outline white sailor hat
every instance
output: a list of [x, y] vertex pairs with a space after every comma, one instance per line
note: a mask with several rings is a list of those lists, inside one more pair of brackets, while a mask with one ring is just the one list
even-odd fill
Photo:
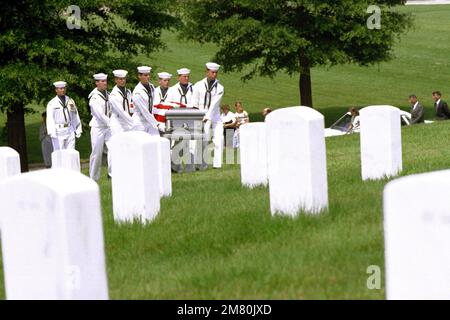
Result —
[[208, 62], [207, 64], [206, 62], [206, 68], [209, 70], [214, 71], [218, 71], [220, 67], [220, 65], [216, 63], [212, 62]]
[[158, 77], [161, 79], [171, 79], [172, 75], [172, 74], [165, 72], [160, 72], [162, 73], [158, 73]]
[[97, 73], [99, 74], [94, 74], [93, 77], [96, 81], [101, 80], [107, 80], [108, 75], [103, 73]]
[[113, 73], [115, 77], [120, 78], [125, 78], [127, 76], [128, 72], [129, 71], [123, 70], [114, 70]]
[[145, 74], [149, 74], [151, 72], [152, 68], [148, 66], [139, 66], [141, 67], [137, 67], [138, 73]]
[[56, 81], [58, 82], [54, 82], [53, 84], [55, 87], [56, 88], [65, 88], [67, 83], [64, 81]]
[[186, 75], [190, 74], [191, 70], [190, 70], [186, 68], [180, 68], [182, 69], [178, 69], [177, 72], [178, 75]]

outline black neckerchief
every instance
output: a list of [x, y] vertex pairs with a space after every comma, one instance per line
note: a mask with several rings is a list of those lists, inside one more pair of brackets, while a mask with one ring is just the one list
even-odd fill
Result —
[[149, 99], [149, 112], [152, 113], [153, 99], [153, 92], [152, 88], [151, 88], [149, 83], [145, 84], [142, 84], [145, 89]]
[[98, 95], [105, 101], [105, 107], [104, 112], [107, 117], [110, 117], [111, 113], [110, 111], [110, 107], [108, 102], [109, 98], [109, 92], [108, 94], [107, 90], [99, 90], [97, 91], [101, 94]]
[[129, 103], [127, 95], [127, 91], [125, 87], [121, 87], [117, 86], [121, 95], [123, 99], [123, 110], [128, 112], [128, 114], [130, 114]]
[[66, 96], [58, 96], [58, 97], [63, 105], [67, 104], [66, 103]]
[[207, 108], [205, 109], [209, 109], [211, 104], [212, 95], [211, 93], [214, 88], [217, 87], [218, 81], [214, 80], [207, 80], [207, 84], [205, 84], [205, 88], [206, 90], [204, 100], [204, 106]]
[[[58, 96], [59, 100], [60, 103], [63, 108], [63, 113], [65, 121], [65, 123], [68, 123], [68, 118], [70, 123], [70, 121], [71, 121], [69, 109], [68, 110], [67, 104], [68, 102], [65, 95], [63, 96]], [[67, 111], [67, 116], [66, 114]]]
[[212, 79], [214, 80], [207, 80], [208, 86], [208, 88], [210, 88], [214, 85], [216, 80]]
[[180, 83], [179, 85], [181, 89], [182, 90], [178, 89], [180, 96], [180, 102], [182, 105], [184, 99], [185, 102], [184, 103], [187, 104], [187, 98], [186, 96], [189, 89], [193, 90], [189, 83], [187, 84], [182, 84]]
[[161, 102], [165, 102], [165, 100], [167, 97], [168, 88], [164, 88], [160, 87], [161, 95]]

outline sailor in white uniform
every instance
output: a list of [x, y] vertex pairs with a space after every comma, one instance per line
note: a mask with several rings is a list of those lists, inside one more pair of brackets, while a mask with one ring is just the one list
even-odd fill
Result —
[[[177, 69], [178, 79], [178, 83], [169, 88], [166, 101], [186, 106], [188, 108], [193, 108], [192, 102], [193, 86], [189, 80], [191, 71], [186, 68]], [[183, 172], [183, 161], [186, 164], [185, 171], [190, 172], [195, 171], [194, 162], [194, 155], [195, 141], [188, 140], [184, 141], [178, 141], [172, 148], [172, 170], [179, 173]]]
[[124, 70], [114, 70], [113, 73], [115, 77], [115, 81], [116, 85], [112, 90], [110, 94], [109, 100], [111, 107], [112, 112], [111, 121], [110, 128], [111, 126], [111, 134], [114, 135], [118, 133], [132, 130], [134, 124], [132, 117], [134, 111], [134, 107], [132, 101], [132, 94], [130, 90], [126, 88], [127, 74], [128, 72]]
[[66, 82], [62, 81], [58, 81], [53, 83], [57, 95], [48, 103], [46, 108], [47, 116], [46, 125], [47, 123], [47, 130], [52, 140], [53, 149], [54, 151], [64, 149], [75, 149], [75, 137], [80, 138], [82, 131], [82, 126], [78, 112], [74, 100], [65, 95], [66, 91]]
[[[103, 73], [93, 75], [97, 87], [89, 94], [89, 105], [92, 116], [92, 118], [89, 124], [91, 128], [91, 141], [92, 151], [90, 157], [90, 164], [89, 173], [92, 180], [99, 181], [103, 154], [105, 144], [108, 145], [111, 137], [110, 122], [111, 124], [111, 107], [109, 101], [109, 95], [107, 91], [107, 75]], [[111, 160], [110, 154], [108, 151], [108, 171], [110, 177], [111, 175]]]
[[169, 85], [172, 74], [165, 72], [160, 72], [162, 73], [158, 73], [159, 82], [159, 86], [155, 89], [155, 94], [153, 106], [161, 104], [159, 103], [169, 102], [167, 99], [168, 95]]
[[169, 88], [168, 93], [167, 101], [175, 103], [184, 104], [187, 108], [192, 107], [192, 103], [193, 85], [189, 80], [190, 76], [190, 70], [186, 68], [182, 68], [177, 70], [178, 78], [178, 83], [173, 86]]
[[199, 169], [203, 170], [207, 168], [206, 160], [203, 155], [206, 154], [205, 150], [211, 137], [211, 130], [212, 132], [212, 140], [214, 144], [214, 153], [213, 168], [221, 168], [222, 164], [223, 142], [223, 126], [220, 115], [220, 105], [224, 92], [224, 88], [217, 79], [218, 72], [220, 65], [209, 61], [206, 65], [206, 77], [194, 85], [192, 101], [193, 106], [201, 110], [206, 110], [206, 114], [204, 118], [204, 131], [207, 138], [203, 141], [201, 149], [197, 143], [195, 154], [195, 162], [197, 166], [201, 163]]
[[150, 82], [151, 67], [144, 66], [137, 67], [139, 82], [133, 91], [132, 97], [135, 110], [134, 114], [132, 118], [134, 123], [133, 130], [140, 131], [144, 131], [150, 134], [150, 135], [159, 136], [159, 124], [156, 120], [152, 112], [155, 93], [155, 87]]

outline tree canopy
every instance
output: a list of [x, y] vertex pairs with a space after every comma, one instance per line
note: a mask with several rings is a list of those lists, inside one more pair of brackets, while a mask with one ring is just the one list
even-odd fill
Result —
[[412, 22], [410, 15], [393, 10], [392, 6], [405, 4], [405, 0], [393, 0], [377, 1], [380, 11], [380, 28], [369, 28], [367, 22], [373, 13], [368, 11], [371, 2], [359, 0], [298, 0], [294, 1], [266, 0], [255, 1], [249, 0], [188, 0], [180, 2], [184, 5], [183, 16], [186, 26], [183, 30], [183, 37], [201, 42], [213, 42], [219, 47], [214, 59], [223, 64], [225, 70], [234, 71], [244, 70], [245, 66], [252, 66], [242, 79], [251, 79], [255, 74], [272, 77], [280, 71], [290, 74], [300, 73], [304, 78], [300, 78], [301, 98], [312, 105], [310, 76], [310, 68], [320, 65], [333, 65], [347, 63], [355, 63], [365, 66], [391, 59], [393, 55], [392, 49], [396, 39], [410, 27]]
[[[69, 93], [77, 101], [80, 113], [86, 115], [87, 96], [93, 85], [92, 74], [126, 67], [130, 62], [132, 57], [142, 52], [148, 54], [163, 46], [160, 37], [162, 29], [172, 27], [177, 22], [169, 13], [169, 0], [152, 1], [138, 0], [131, 1], [121, 0], [109, 1], [85, 0], [77, 1], [80, 15], [80, 28], [68, 28], [68, 21], [73, 25], [75, 11], [67, 10], [74, 1], [62, 0], [13, 0], [3, 1], [0, 13], [0, 111], [8, 113], [8, 144], [18, 150], [22, 158], [26, 157], [26, 148], [23, 124], [23, 114], [25, 106], [33, 102], [42, 103], [55, 94], [51, 83], [58, 80], [68, 81]], [[26, 165], [26, 160], [22, 159], [22, 167]]]

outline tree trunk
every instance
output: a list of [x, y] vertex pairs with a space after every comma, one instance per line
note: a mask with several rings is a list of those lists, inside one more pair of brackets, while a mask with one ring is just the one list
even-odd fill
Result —
[[28, 172], [28, 164], [27, 149], [25, 129], [24, 109], [24, 105], [14, 105], [12, 110], [7, 112], [7, 141], [9, 146], [17, 151], [20, 155], [21, 169], [22, 172]]
[[300, 68], [301, 66], [300, 75], [299, 85], [300, 93], [300, 102], [302, 106], [308, 106], [312, 108], [313, 107], [312, 96], [312, 88], [311, 81], [310, 66], [308, 58], [304, 57], [300, 57]]

